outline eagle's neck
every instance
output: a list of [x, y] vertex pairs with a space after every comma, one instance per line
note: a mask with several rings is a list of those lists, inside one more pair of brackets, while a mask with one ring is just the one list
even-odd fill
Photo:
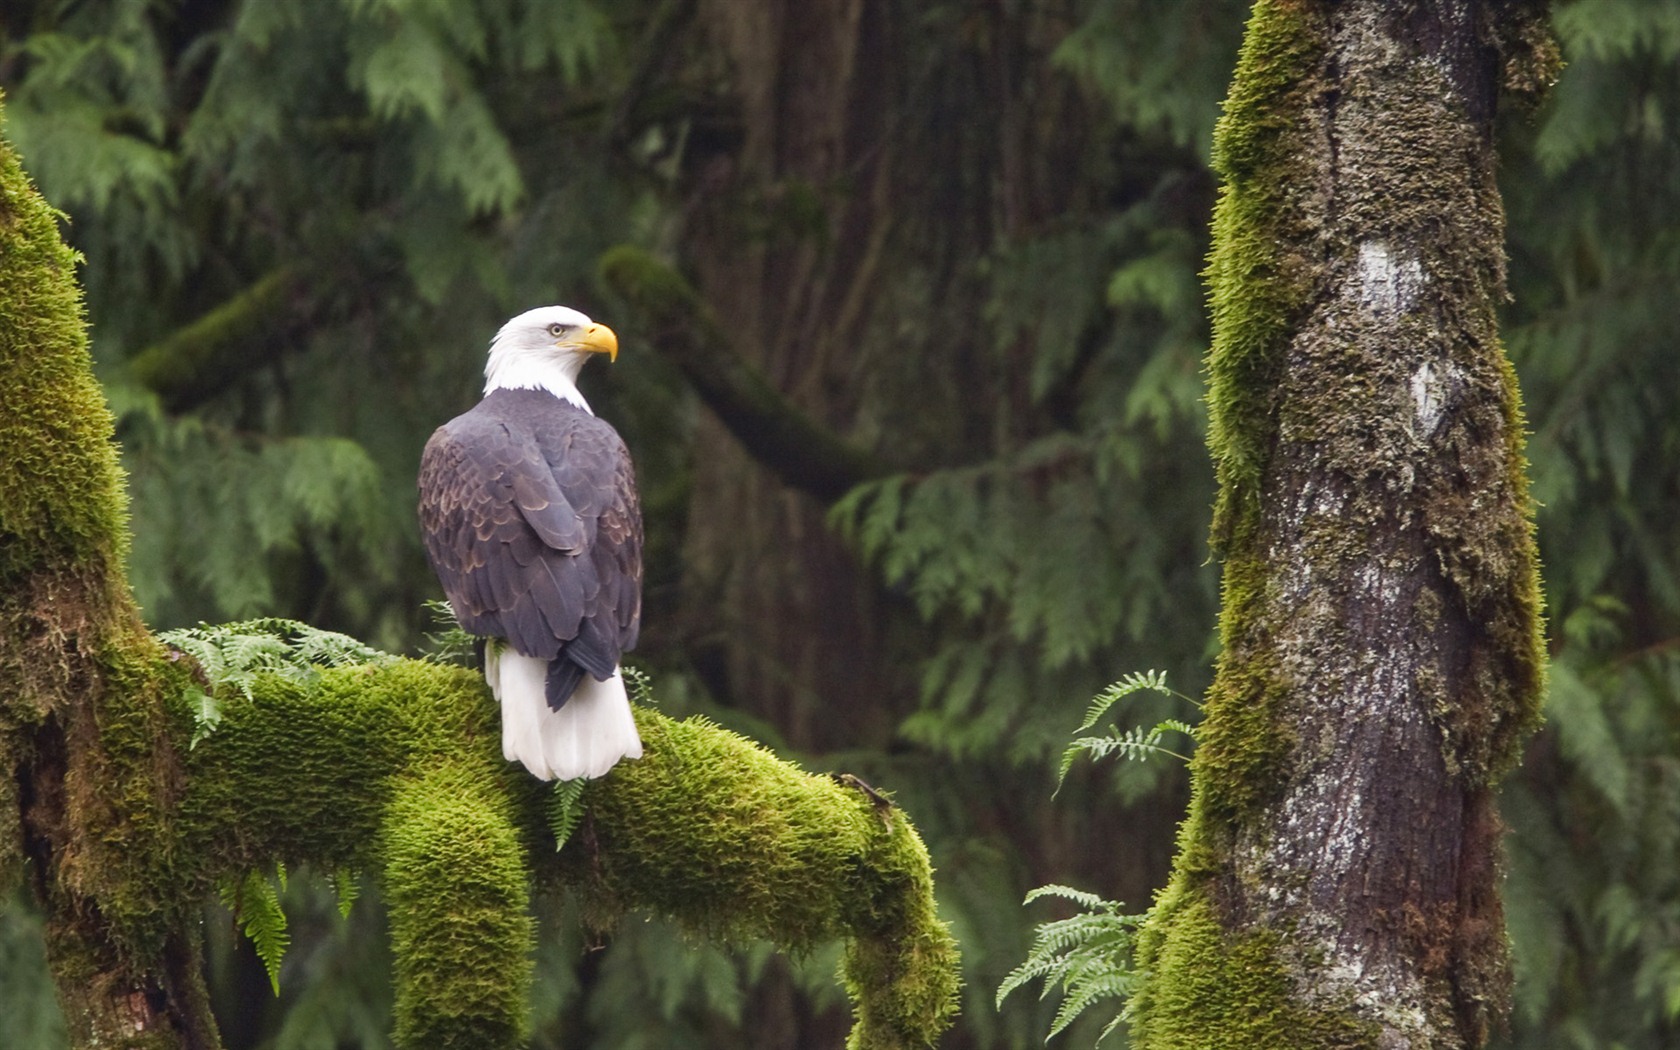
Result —
[[592, 412], [576, 385], [577, 374], [583, 363], [582, 355], [568, 354], [557, 361], [552, 350], [537, 352], [520, 352], [517, 348], [505, 346], [498, 341], [492, 348], [486, 370], [485, 395], [497, 389], [541, 389], [588, 412]]

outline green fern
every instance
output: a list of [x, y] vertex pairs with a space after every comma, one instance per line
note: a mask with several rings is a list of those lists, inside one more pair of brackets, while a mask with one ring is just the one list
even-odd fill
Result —
[[547, 811], [549, 826], [555, 838], [557, 852], [569, 840], [581, 819], [583, 811], [582, 798], [588, 779], [580, 778], [555, 782], [547, 803]]
[[1162, 755], [1188, 761], [1187, 755], [1163, 746], [1159, 742], [1167, 732], [1177, 732], [1194, 739], [1195, 727], [1178, 719], [1166, 719], [1146, 731], [1140, 726], [1121, 731], [1113, 729], [1108, 735], [1076, 738], [1063, 755], [1058, 776], [1058, 790], [1078, 755], [1087, 754], [1094, 759], [1102, 759], [1116, 753], [1129, 760], [1143, 760], [1153, 755]]
[[283, 865], [279, 865], [276, 872], [278, 887], [261, 873], [253, 871], [238, 879], [223, 879], [218, 886], [218, 895], [221, 901], [233, 914], [234, 918], [253, 945], [267, 972], [275, 995], [279, 995], [279, 969], [290, 940], [286, 917], [279, 901], [279, 892], [285, 890], [286, 872]]
[[627, 686], [630, 698], [637, 704], [650, 707], [655, 705], [650, 676], [634, 666], [622, 666], [621, 671], [622, 677]]
[[[232, 687], [251, 700], [253, 683], [259, 675], [274, 674], [302, 682], [312, 681], [322, 668], [386, 662], [395, 658], [345, 635], [316, 629], [300, 622], [275, 618], [264, 618], [223, 625], [202, 625], [159, 633], [160, 641], [196, 660], [212, 687]], [[221, 701], [213, 691], [200, 690], [192, 699], [195, 730], [189, 746], [195, 746], [213, 732], [221, 719]]]
[[[1028, 957], [1005, 977], [996, 995], [998, 1006], [1013, 991], [1032, 980], [1043, 981], [1043, 995], [1060, 986], [1063, 995], [1046, 1038], [1054, 1037], [1095, 1005], [1106, 1000], [1118, 1000], [1122, 1004], [1097, 1037], [1098, 1044], [1127, 1020], [1140, 976], [1132, 961], [1137, 930], [1147, 918], [1147, 913], [1126, 913], [1122, 903], [1055, 883], [1029, 892], [1024, 905], [1048, 896], [1068, 900], [1083, 910], [1078, 915], [1037, 925]], [[1140, 725], [1123, 731], [1113, 727], [1107, 735], [1076, 738], [1062, 756], [1057, 779], [1058, 792], [1076, 758], [1083, 754], [1098, 760], [1117, 753], [1124, 758], [1142, 760], [1159, 753], [1186, 760], [1186, 756], [1160, 745], [1161, 737], [1172, 731], [1195, 740], [1196, 727], [1179, 719], [1165, 719], [1146, 731]], [[1092, 728], [1125, 699], [1141, 691], [1153, 691], [1197, 706], [1193, 700], [1169, 688], [1163, 670], [1129, 673], [1094, 697], [1076, 733]]]
[[424, 659], [438, 663], [470, 665], [476, 663], [478, 639], [460, 626], [451, 606], [445, 601], [433, 599], [424, 602], [424, 608], [432, 620], [435, 630], [425, 633]]
[[1129, 1000], [1138, 985], [1139, 973], [1130, 966], [1136, 935], [1147, 914], [1125, 914], [1122, 904], [1088, 892], [1053, 884], [1036, 888], [1025, 897], [1024, 905], [1048, 896], [1066, 899], [1084, 909], [1079, 915], [1038, 925], [1027, 958], [1007, 975], [995, 996], [998, 1007], [1011, 992], [1034, 980], [1043, 981], [1043, 996], [1059, 985], [1064, 994], [1046, 1038], [1054, 1037], [1096, 1003], [1114, 998], [1126, 1002], [1099, 1034], [1099, 1043], [1121, 1025], [1130, 1014]]
[[348, 919], [354, 903], [360, 894], [360, 883], [358, 873], [347, 869], [338, 869], [331, 874], [337, 897], [337, 909], [342, 919]]
[[[1197, 733], [1196, 727], [1179, 719], [1164, 719], [1149, 729], [1133, 727], [1123, 731], [1113, 727], [1106, 735], [1077, 737], [1062, 754], [1056, 785], [1058, 792], [1076, 759], [1083, 754], [1099, 760], [1117, 753], [1124, 759], [1144, 760], [1153, 755], [1164, 755], [1188, 762], [1188, 756], [1161, 745], [1160, 741], [1168, 733], [1178, 733], [1194, 741]], [[1151, 671], [1129, 674], [1112, 684], [1094, 698], [1087, 710], [1085, 719], [1075, 732], [1082, 732], [1093, 727], [1119, 702], [1137, 692], [1147, 690], [1178, 698], [1197, 707], [1194, 700], [1167, 687], [1165, 671]]]

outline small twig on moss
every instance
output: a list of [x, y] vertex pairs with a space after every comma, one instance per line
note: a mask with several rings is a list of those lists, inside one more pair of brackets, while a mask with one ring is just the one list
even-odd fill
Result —
[[860, 791], [869, 797], [886, 825], [890, 828], [892, 824], [891, 811], [895, 806], [890, 797], [874, 788], [853, 774], [847, 773], [831, 773], [830, 778], [840, 785], [853, 788]]

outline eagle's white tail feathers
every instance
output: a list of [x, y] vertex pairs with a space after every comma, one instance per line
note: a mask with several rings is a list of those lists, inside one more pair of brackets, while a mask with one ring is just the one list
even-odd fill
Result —
[[586, 674], [569, 700], [557, 713], [549, 709], [544, 695], [548, 661], [490, 647], [486, 650], [485, 675], [502, 709], [504, 758], [521, 763], [543, 780], [603, 777], [621, 758], [640, 758], [643, 751], [620, 672], [601, 683]]

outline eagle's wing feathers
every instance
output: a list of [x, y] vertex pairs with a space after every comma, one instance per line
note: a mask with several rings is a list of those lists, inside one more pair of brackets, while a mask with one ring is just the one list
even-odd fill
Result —
[[608, 424], [541, 391], [493, 391], [478, 407], [438, 429], [426, 446], [421, 465], [421, 520], [428, 555], [464, 629], [504, 638], [520, 653], [552, 660], [563, 655], [599, 680], [611, 676], [623, 651], [633, 646], [639, 633], [642, 530], [628, 450]]

